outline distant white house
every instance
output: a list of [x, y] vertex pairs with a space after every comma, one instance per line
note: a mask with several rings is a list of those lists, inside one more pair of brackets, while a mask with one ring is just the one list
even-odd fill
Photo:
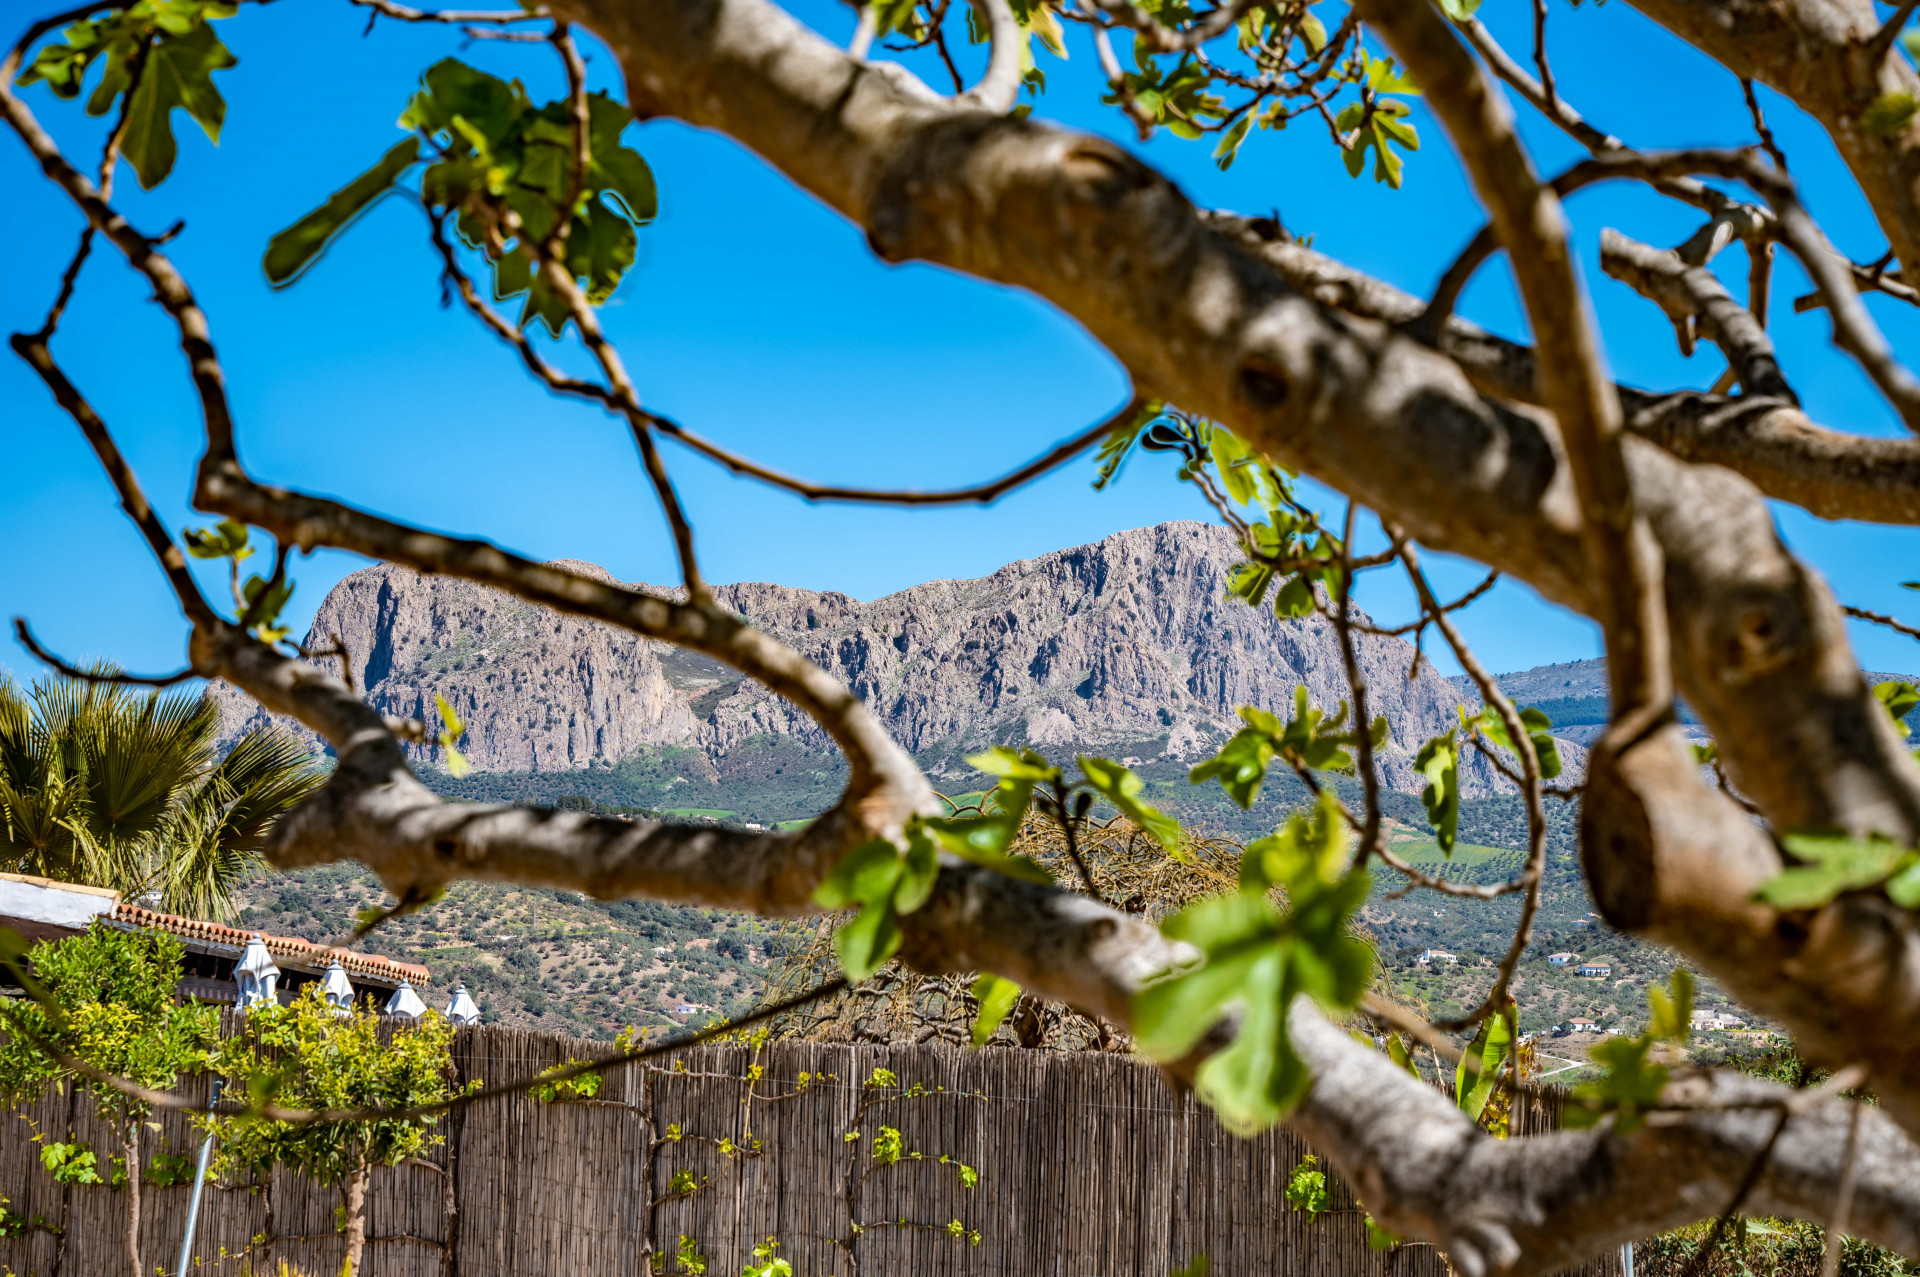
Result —
[[1722, 1031], [1743, 1029], [1747, 1027], [1745, 1020], [1725, 1011], [1711, 1010], [1697, 1010], [1691, 1014], [1691, 1028], [1697, 1031]]
[[1565, 966], [1570, 963], [1578, 961], [1579, 955], [1567, 952], [1560, 952], [1549, 955], [1547, 959], [1550, 964], [1558, 966]]
[[674, 1008], [676, 1013], [684, 1015], [688, 1015], [696, 1013], [699, 1009], [695, 1006], [690, 1004], [680, 1004]]
[[1457, 955], [1452, 953], [1433, 949], [1426, 949], [1416, 956], [1415, 960], [1418, 965], [1429, 966], [1435, 963], [1443, 963], [1450, 964], [1458, 962]]
[[1580, 963], [1578, 974], [1584, 977], [1610, 977], [1611, 973], [1610, 959], [1600, 958]]

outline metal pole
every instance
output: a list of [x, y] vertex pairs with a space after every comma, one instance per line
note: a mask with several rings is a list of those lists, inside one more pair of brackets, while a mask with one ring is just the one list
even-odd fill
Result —
[[[210, 1130], [200, 1149], [187, 1218], [176, 1270], [178, 1277], [185, 1277], [190, 1262], [204, 1186], [214, 1140]], [[217, 1076], [212, 1079], [210, 1106], [219, 1102], [223, 1079]]]

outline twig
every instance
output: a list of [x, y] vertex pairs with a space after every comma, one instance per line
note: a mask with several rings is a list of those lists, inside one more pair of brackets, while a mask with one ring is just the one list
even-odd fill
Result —
[[[9, 344], [40, 376], [60, 406], [76, 421], [96, 454], [120, 498], [122, 508], [141, 531], [191, 622], [212, 625], [219, 619], [202, 594], [187, 567], [184, 556], [145, 497], [137, 479], [102, 420], [53, 360], [46, 342], [34, 335], [14, 334]], [[30, 646], [37, 656], [41, 650]]]
[[501, 338], [513, 346], [531, 372], [551, 389], [557, 392], [588, 399], [617, 410], [618, 406], [612, 394], [600, 385], [564, 375], [543, 360], [523, 329], [510, 322], [483, 299], [469, 277], [460, 267], [453, 246], [444, 231], [445, 215], [429, 209], [432, 243], [442, 258], [442, 277], [453, 284], [467, 307]]
[[1134, 421], [1147, 406], [1148, 399], [1136, 395], [1121, 409], [1094, 426], [1061, 442], [1048, 452], [996, 480], [964, 488], [937, 491], [868, 489], [819, 484], [788, 476], [733, 453], [705, 439], [662, 414], [647, 414], [658, 432], [723, 465], [731, 471], [795, 494], [810, 502], [830, 501], [911, 506], [972, 503], [987, 504], [1087, 450], [1110, 434]]
[[1088, 894], [1103, 904], [1109, 903], [1100, 892], [1078, 847], [1075, 828], [1078, 818], [1068, 806], [1068, 790], [1062, 780], [1056, 777], [1052, 784], [1052, 813], [1062, 832], [1067, 855], [1075, 867]]
[[548, 253], [550, 258], [561, 259], [561, 249], [569, 235], [574, 213], [579, 207], [587, 186], [591, 162], [590, 135], [591, 109], [586, 86], [586, 67], [566, 21], [556, 21], [549, 38], [562, 60], [569, 89], [568, 97], [573, 146], [572, 167], [565, 205], [556, 217]]
[[1170, 28], [1132, 0], [1093, 0], [1108, 18], [1136, 32], [1138, 38], [1158, 52], [1173, 53], [1191, 52], [1225, 32], [1246, 13], [1255, 7], [1256, 0], [1236, 0], [1231, 4], [1222, 4], [1199, 16], [1192, 26], [1182, 29]]
[[1848, 616], [1864, 620], [1889, 628], [1910, 638], [1920, 641], [1920, 628], [1905, 625], [1892, 617], [1866, 609], [1843, 604], [1841, 610]]
[[1340, 570], [1334, 622], [1340, 645], [1345, 673], [1354, 707], [1354, 742], [1356, 763], [1362, 784], [1364, 820], [1357, 857], [1362, 864], [1380, 840], [1381, 817], [1378, 776], [1374, 764], [1371, 722], [1367, 714], [1367, 686], [1358, 662], [1351, 621], [1351, 599], [1354, 577], [1351, 549], [1358, 503], [1350, 499], [1347, 504], [1339, 547]]
[[932, 43], [953, 84], [955, 95], [965, 92], [965, 81], [954, 59], [942, 25], [936, 24], [932, 31]]
[[34, 657], [66, 677], [93, 683], [164, 687], [171, 686], [197, 676], [197, 672], [190, 667], [170, 675], [148, 676], [98, 670], [88, 670], [70, 664], [42, 647], [33, 636], [24, 617], [15, 617], [13, 622], [17, 639]]
[[81, 20], [102, 9], [113, 7], [109, 0], [103, 2], [83, 4], [46, 17], [31, 24], [16, 42], [6, 59], [0, 63], [0, 86], [11, 87], [15, 73], [27, 50], [43, 35], [65, 24]]
[[1437, 347], [1441, 336], [1458, 303], [1459, 297], [1478, 269], [1500, 247], [1491, 223], [1482, 226], [1444, 272], [1424, 311], [1402, 329], [1406, 336], [1431, 347]]
[[[1442, 612], [1453, 612], [1465, 608], [1482, 596], [1496, 584], [1502, 575], [1500, 570], [1494, 569], [1480, 582], [1458, 599], [1441, 607]], [[1394, 627], [1380, 627], [1361, 622], [1353, 622], [1354, 628], [1362, 632], [1384, 636], [1397, 637], [1423, 628], [1431, 623], [1432, 618], [1423, 612], [1421, 620]]]
[[1857, 1152], [1859, 1128], [1862, 1105], [1855, 1103], [1850, 1108], [1848, 1130], [1843, 1153], [1843, 1166], [1832, 1217], [1828, 1224], [1826, 1246], [1820, 1277], [1838, 1277], [1843, 1249], [1843, 1236], [1849, 1221], [1858, 1172]]
[[1682, 1277], [1700, 1277], [1710, 1257], [1717, 1249], [1726, 1227], [1756, 1186], [1773, 1151], [1792, 1114], [1792, 1110], [1783, 1107], [1767, 1140], [1753, 1160], [1725, 1210], [1716, 1218], [1707, 1238], [1689, 1262]]
[[328, 634], [333, 646], [328, 649], [311, 650], [297, 645], [293, 645], [300, 658], [313, 662], [329, 658], [338, 658], [341, 663], [341, 680], [349, 692], [354, 691], [354, 680], [350, 652], [336, 631]]
[[1509, 949], [1499, 965], [1495, 981], [1485, 999], [1471, 1013], [1436, 1026], [1445, 1029], [1461, 1029], [1477, 1023], [1504, 1005], [1518, 962], [1530, 940], [1533, 922], [1538, 910], [1545, 857], [1547, 824], [1541, 791], [1540, 767], [1536, 749], [1516, 709], [1479, 661], [1437, 601], [1419, 565], [1411, 542], [1402, 541], [1401, 558], [1423, 609], [1434, 613], [1434, 622], [1466, 673], [1479, 689], [1484, 703], [1494, 708], [1508, 734], [1521, 767], [1520, 784], [1527, 807], [1529, 844], [1527, 863], [1515, 880], [1524, 893], [1521, 911]]
[[397, 3], [392, 0], [349, 0], [354, 4], [374, 10], [374, 15], [412, 23], [485, 24], [508, 24], [549, 19], [553, 16], [544, 4], [527, 9], [508, 11], [421, 10]]
[[850, 56], [856, 59], [866, 59], [877, 30], [877, 10], [874, 4], [860, 4], [855, 31], [848, 44], [847, 51]]
[[271, 575], [251, 603], [247, 603], [238, 623], [242, 630], [251, 631], [260, 623], [260, 617], [273, 594], [283, 584], [291, 546], [283, 542], [276, 541], [275, 564]]
[[483, 40], [503, 42], [530, 43], [546, 43], [550, 41], [550, 36], [534, 33], [503, 30], [493, 30], [472, 26], [467, 26], [462, 29], [469, 42]]
[[1540, 83], [1544, 99], [1551, 115], [1557, 111], [1559, 103], [1546, 51], [1547, 0], [1533, 0], [1534, 30], [1534, 57], [1536, 66], [1540, 74]]
[[[1552, 122], [1593, 152], [1598, 153], [1625, 149], [1624, 142], [1590, 124], [1549, 86], [1535, 80], [1509, 55], [1476, 16], [1456, 24], [1499, 78], [1517, 91]], [[1543, 31], [1544, 15], [1536, 8], [1537, 29]], [[1544, 71], [1544, 52], [1540, 53]]]
[[1762, 146], [1782, 173], [1788, 172], [1788, 163], [1773, 134], [1766, 122], [1751, 79], [1741, 76], [1740, 81], [1747, 106]]
[[690, 602], [701, 607], [709, 597], [694, 554], [692, 530], [651, 436], [652, 415], [641, 406], [638, 394], [617, 350], [606, 337], [594, 310], [563, 261], [529, 238], [517, 215], [508, 207], [493, 210], [497, 219], [492, 233], [501, 240], [519, 238], [550, 285], [565, 302], [582, 340], [608, 379], [605, 401], [626, 415], [642, 457], [643, 464], [671, 530]]
[[[132, 103], [146, 69], [150, 41], [141, 45], [131, 61], [128, 82], [123, 91], [121, 110], [104, 146], [96, 180], [102, 201], [110, 198], [122, 144], [131, 116]], [[73, 295], [79, 274], [90, 254], [95, 229], [90, 221], [83, 229], [74, 255], [62, 276], [56, 297], [35, 336], [43, 343], [51, 339]]]
[[90, 223], [81, 233], [76, 251], [64, 273], [54, 301], [50, 307], [41, 326], [33, 336], [41, 342], [48, 341], [54, 333], [72, 296], [81, 270], [89, 256], [95, 231]]

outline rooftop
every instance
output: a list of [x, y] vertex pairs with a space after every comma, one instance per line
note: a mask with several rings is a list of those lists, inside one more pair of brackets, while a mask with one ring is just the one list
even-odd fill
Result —
[[254, 934], [260, 934], [278, 965], [323, 972], [336, 958], [347, 973], [397, 983], [403, 980], [419, 985], [430, 982], [430, 970], [424, 965], [400, 962], [384, 956], [325, 946], [297, 937], [278, 936], [162, 913], [123, 902], [114, 908], [114, 921], [131, 927], [166, 931], [185, 941], [243, 949]]
[[279, 966], [319, 974], [337, 959], [348, 974], [392, 987], [406, 980], [420, 986], [430, 982], [429, 968], [385, 957], [317, 944], [302, 938], [270, 935], [155, 911], [123, 901], [116, 891], [26, 875], [0, 873], [0, 925], [12, 926], [31, 939], [56, 939], [84, 930], [96, 916], [127, 928], [166, 931], [195, 951], [237, 957], [254, 934], [262, 934], [267, 948]]

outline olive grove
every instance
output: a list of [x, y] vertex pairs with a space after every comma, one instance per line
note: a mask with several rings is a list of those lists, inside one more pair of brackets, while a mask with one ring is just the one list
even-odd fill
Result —
[[[115, 211], [121, 160], [150, 188], [172, 167], [176, 109], [216, 133], [224, 108], [216, 85], [245, 6], [220, 0], [141, 0], [46, 14], [0, 63], [0, 107], [12, 132], [72, 205], [81, 241], [41, 327], [10, 340], [91, 445], [184, 613], [186, 668], [145, 682], [220, 679], [323, 736], [337, 758], [328, 782], [279, 819], [264, 854], [283, 870], [351, 857], [412, 908], [454, 879], [478, 878], [787, 915], [856, 907], [836, 946], [849, 979], [896, 959], [923, 973], [979, 972], [982, 1008], [1004, 1014], [1018, 987], [1102, 1018], [1198, 1090], [1236, 1130], [1288, 1121], [1346, 1177], [1382, 1228], [1439, 1246], [1462, 1274], [1547, 1273], [1656, 1231], [1737, 1211], [1803, 1218], [1920, 1257], [1920, 875], [1920, 769], [1890, 712], [1906, 693], [1869, 687], [1849, 649], [1842, 607], [1776, 534], [1768, 498], [1829, 518], [1920, 523], [1920, 441], [1864, 437], [1809, 418], [1767, 332], [1775, 254], [1800, 263], [1841, 347], [1909, 427], [1920, 431], [1920, 388], [1860, 298], [1865, 291], [1920, 304], [1901, 267], [1920, 250], [1920, 78], [1900, 41], [1915, 0], [1882, 17], [1868, 0], [1633, 0], [1642, 13], [1718, 62], [1751, 104], [1759, 146], [1651, 152], [1604, 131], [1555, 89], [1539, 0], [1531, 58], [1503, 49], [1466, 0], [973, 0], [872, 0], [844, 49], [767, 0], [546, 0], [523, 11], [436, 11], [358, 0], [372, 22], [436, 23], [560, 62], [570, 91], [548, 104], [451, 56], [423, 70], [398, 142], [263, 249], [269, 279], [294, 281], [375, 198], [407, 191], [449, 294], [535, 379], [630, 430], [679, 555], [682, 589], [646, 594], [520, 556], [486, 539], [444, 536], [249, 472], [224, 384], [219, 329], [155, 234]], [[1318, 804], [1248, 850], [1239, 887], [1155, 927], [1008, 852], [1030, 810], [1073, 830], [1097, 794], [1181, 855], [1179, 828], [1139, 801], [1137, 778], [1100, 758], [1066, 771], [1010, 742], [978, 760], [1001, 779], [992, 802], [956, 816], [848, 688], [710, 599], [663, 442], [813, 500], [917, 505], [986, 500], [1094, 448], [1109, 474], [1134, 447], [1172, 452], [1244, 543], [1232, 590], [1249, 605], [1332, 618], [1346, 654], [1350, 704], [1261, 713], [1194, 776], [1245, 803], [1281, 764], [1320, 788]], [[1001, 480], [947, 492], [856, 490], [776, 472], [651, 409], [599, 321], [656, 206], [652, 175], [622, 131], [663, 116], [725, 133], [861, 229], [880, 259], [929, 262], [1038, 295], [1081, 324], [1130, 371], [1134, 401]], [[321, 546], [464, 579], [708, 655], [763, 683], [809, 715], [845, 754], [851, 775], [841, 799], [801, 831], [769, 832], [443, 802], [415, 777], [412, 759], [457, 752], [461, 724], [387, 719], [279, 626], [292, 554]], [[1541, 883], [1548, 802], [1579, 801], [1582, 870], [1608, 923], [1673, 948], [1788, 1031], [1834, 1080], [1813, 1089], [1658, 1064], [1652, 1035], [1619, 1048], [1579, 1130], [1501, 1140], [1346, 1027], [1358, 1018], [1457, 1055], [1453, 1038], [1501, 1016]], [[1133, 128], [1207, 139], [1226, 163], [1259, 126], [1323, 128], [1351, 170], [1397, 186], [1416, 138], [1405, 101], [1420, 94], [1486, 210], [1486, 226], [1417, 298], [1296, 241], [1276, 220], [1207, 211], [1121, 146], [1045, 123], [1034, 43], [1088, 49]], [[1376, 794], [1378, 725], [1354, 653], [1353, 581], [1364, 571], [1402, 572], [1486, 706], [1420, 752], [1429, 816], [1448, 843], [1462, 750], [1481, 750], [1526, 800], [1528, 861], [1511, 882], [1469, 887], [1432, 878], [1388, 849]], [[54, 355], [61, 317], [91, 255], [113, 255], [142, 276], [174, 324], [205, 428], [192, 503], [219, 523], [177, 539], [152, 510], [112, 431]], [[1578, 793], [1559, 792], [1547, 725], [1503, 697], [1467, 646], [1421, 568], [1420, 548], [1468, 557], [1597, 622], [1605, 641], [1613, 714]], [[1370, 957], [1348, 929], [1372, 867], [1419, 890], [1523, 898], [1513, 946], [1481, 1004], [1460, 1021], [1432, 1026], [1367, 993]], [[1728, 369], [1710, 391], [1628, 389], [1609, 375], [1561, 200], [1594, 183], [1627, 183], [1691, 210], [1699, 229], [1673, 250], [1609, 229], [1597, 266], [1645, 296], [1645, 321], [1718, 346]], [[1871, 264], [1842, 257], [1807, 211], [1753, 95], [1765, 84], [1827, 130], [1890, 246]], [[1496, 336], [1452, 313], [1467, 280], [1496, 252], [1508, 260], [1534, 344]], [[1537, 112], [1590, 152], [1565, 173], [1543, 175], [1517, 133], [1514, 109]], [[103, 139], [99, 157], [64, 154], [40, 120], [84, 92]], [[626, 98], [588, 91], [579, 42], [590, 33], [618, 59]], [[551, 362], [533, 326], [580, 343], [598, 374], [578, 377]], [[1292, 477], [1307, 474], [1350, 499], [1337, 517], [1302, 504]], [[231, 599], [205, 594], [187, 556], [231, 562]], [[1677, 695], [1713, 736], [1705, 770], [1679, 733]], [[953, 83], [930, 86], [892, 53], [932, 49]], [[1389, 548], [1362, 556], [1352, 546], [1359, 511], [1377, 514]], [[1709, 267], [1730, 251], [1749, 262], [1743, 298]], [[240, 580], [256, 532], [273, 546], [271, 570]], [[1355, 805], [1314, 778], [1329, 769], [1358, 777]], [[958, 69], [969, 41], [988, 52], [971, 84]], [[1655, 1016], [1684, 1035], [1684, 997]]]

